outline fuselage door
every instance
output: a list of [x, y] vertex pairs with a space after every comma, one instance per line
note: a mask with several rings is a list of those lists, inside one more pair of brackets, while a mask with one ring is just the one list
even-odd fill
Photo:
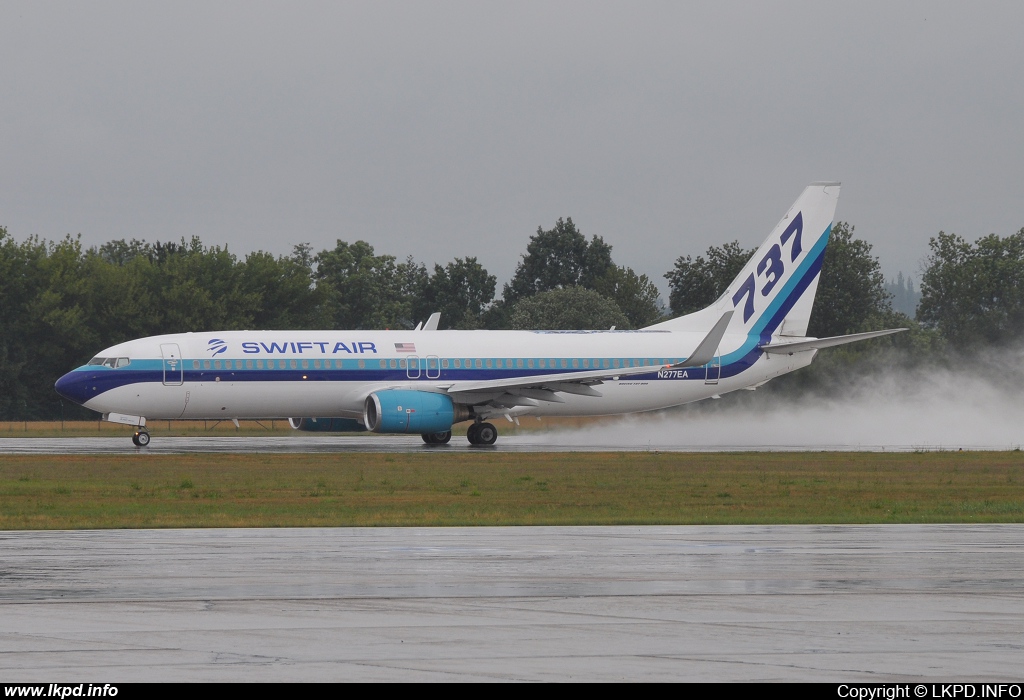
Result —
[[439, 356], [431, 355], [427, 357], [426, 376], [429, 379], [436, 379], [440, 378], [440, 361], [438, 357]]
[[705, 366], [706, 372], [705, 379], [705, 383], [709, 385], [716, 385], [719, 383], [721, 367], [721, 358], [717, 351], [712, 360]]
[[163, 361], [163, 384], [169, 386], [179, 386], [183, 384], [183, 365], [180, 350], [178, 344], [174, 343], [160, 344]]
[[421, 373], [420, 360], [416, 355], [410, 355], [407, 359], [407, 377], [411, 379], [419, 378]]

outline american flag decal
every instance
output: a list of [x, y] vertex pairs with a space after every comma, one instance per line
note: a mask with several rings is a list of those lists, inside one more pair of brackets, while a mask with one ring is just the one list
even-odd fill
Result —
[[415, 345], [414, 343], [395, 343], [395, 350], [398, 352], [409, 352], [411, 353], [416, 352]]

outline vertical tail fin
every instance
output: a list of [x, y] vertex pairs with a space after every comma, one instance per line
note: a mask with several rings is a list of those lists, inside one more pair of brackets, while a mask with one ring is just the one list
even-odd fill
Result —
[[727, 332], [768, 337], [775, 335], [804, 336], [806, 332], [818, 282], [821, 264], [830, 233], [840, 189], [839, 182], [817, 182], [807, 186], [723, 295], [713, 304], [704, 310], [649, 327], [664, 330], [704, 330], [718, 319], [725, 310], [736, 309]]

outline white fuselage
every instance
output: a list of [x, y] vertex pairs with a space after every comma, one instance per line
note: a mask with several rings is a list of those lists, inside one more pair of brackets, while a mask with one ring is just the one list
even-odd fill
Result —
[[111, 362], [78, 368], [58, 381], [58, 390], [92, 410], [157, 419], [249, 419], [312, 416], [361, 417], [366, 396], [378, 390], [393, 389], [451, 392], [455, 401], [471, 404], [502, 396], [502, 390], [464, 395], [457, 392], [460, 383], [605, 369], [650, 367], [650, 372], [606, 379], [592, 386], [600, 396], [559, 393], [560, 401], [531, 400], [510, 410], [515, 415], [561, 416], [618, 414], [665, 408], [756, 385], [810, 363], [814, 352], [768, 357], [757, 349], [757, 338], [737, 335], [723, 338], [719, 357], [707, 366], [667, 371], [664, 366], [684, 360], [705, 334], [685, 331], [607, 331], [579, 332], [503, 331], [231, 331], [214, 333], [189, 333], [143, 338], [108, 348], [98, 356]]

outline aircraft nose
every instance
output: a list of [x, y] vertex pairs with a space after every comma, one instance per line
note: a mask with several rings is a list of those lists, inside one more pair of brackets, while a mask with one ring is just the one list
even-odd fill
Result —
[[57, 393], [63, 397], [79, 404], [84, 404], [89, 398], [87, 391], [88, 375], [84, 372], [72, 371], [59, 378], [55, 383], [54, 387]]

